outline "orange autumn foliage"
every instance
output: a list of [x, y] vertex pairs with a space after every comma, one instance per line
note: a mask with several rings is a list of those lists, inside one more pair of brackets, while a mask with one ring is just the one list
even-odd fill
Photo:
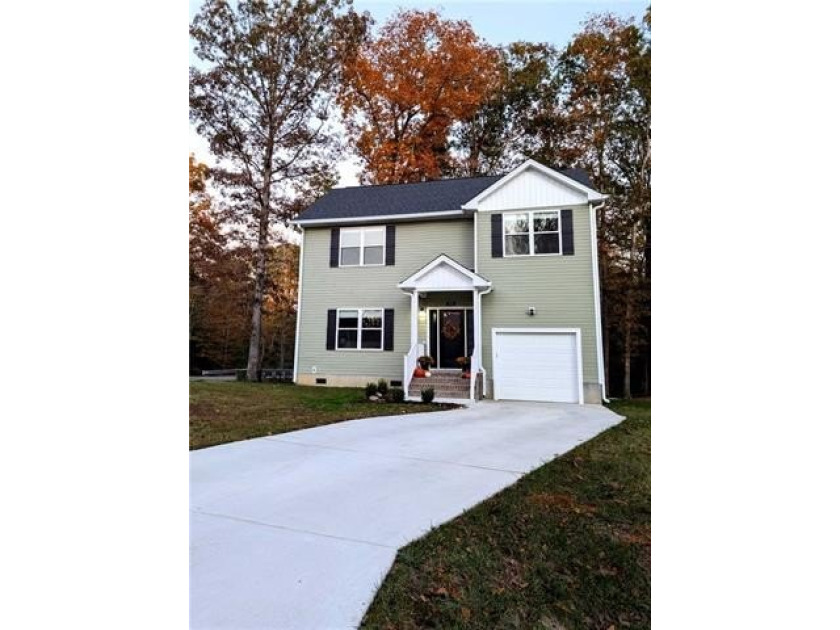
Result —
[[402, 183], [438, 178], [451, 168], [450, 135], [454, 124], [471, 118], [500, 81], [500, 60], [497, 51], [477, 37], [468, 22], [442, 19], [436, 11], [407, 10], [399, 12], [384, 25], [376, 38], [363, 45], [355, 58], [345, 66], [346, 82], [341, 98], [349, 132], [364, 163], [363, 179], [368, 183]]

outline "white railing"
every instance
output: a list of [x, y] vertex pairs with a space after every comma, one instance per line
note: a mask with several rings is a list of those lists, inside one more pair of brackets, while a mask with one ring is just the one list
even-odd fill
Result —
[[414, 370], [417, 366], [417, 359], [424, 354], [424, 343], [418, 343], [414, 345], [404, 357], [403, 386], [407, 396]]
[[470, 359], [470, 398], [472, 401], [476, 401], [475, 387], [477, 372], [475, 367], [477, 364], [476, 357], [474, 352]]

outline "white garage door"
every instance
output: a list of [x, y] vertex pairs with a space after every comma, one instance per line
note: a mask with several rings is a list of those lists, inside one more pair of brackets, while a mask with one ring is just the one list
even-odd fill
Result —
[[575, 332], [548, 330], [498, 330], [493, 335], [494, 398], [499, 399], [580, 403], [580, 369], [577, 342], [578, 337]]

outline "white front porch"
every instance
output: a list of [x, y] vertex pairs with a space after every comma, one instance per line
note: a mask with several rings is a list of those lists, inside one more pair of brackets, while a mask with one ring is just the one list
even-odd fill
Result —
[[[410, 391], [414, 372], [419, 357], [430, 354], [432, 348], [438, 354], [435, 358], [436, 367], [455, 368], [452, 364], [453, 355], [470, 357], [469, 399], [477, 399], [476, 385], [477, 375], [485, 373], [481, 362], [482, 350], [481, 319], [481, 297], [493, 290], [490, 282], [449, 257], [443, 254], [398, 284], [398, 288], [408, 295], [410, 300], [410, 347], [404, 357], [403, 381], [406, 392]], [[459, 354], [459, 343], [463, 343], [464, 354]], [[458, 331], [459, 321], [462, 325]]]

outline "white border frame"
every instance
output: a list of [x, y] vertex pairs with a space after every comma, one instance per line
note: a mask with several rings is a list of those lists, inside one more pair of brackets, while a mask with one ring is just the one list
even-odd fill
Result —
[[[335, 308], [336, 312], [335, 351], [346, 352], [384, 352], [384, 334], [385, 328], [384, 307], [361, 307], [343, 306]], [[357, 320], [357, 329], [358, 339], [356, 348], [340, 348], [338, 344], [338, 336], [340, 328], [339, 323], [340, 317], [339, 312], [342, 310], [354, 310], [358, 311]], [[379, 311], [382, 325], [379, 329], [381, 333], [380, 348], [361, 348], [362, 334], [362, 313], [367, 310], [372, 311]], [[368, 330], [377, 330], [370, 327]]]
[[[372, 226], [360, 226], [339, 228], [340, 237], [339, 240], [339, 245], [338, 268], [344, 268], [371, 267], [378, 267], [385, 266], [385, 261], [387, 254], [387, 233], [386, 226], [382, 225], [376, 225]], [[368, 264], [364, 263], [365, 238], [364, 237], [366, 231], [373, 231], [378, 230], [382, 232], [382, 255], [383, 253], [382, 263], [376, 264]], [[351, 232], [357, 230], [360, 234], [360, 262], [356, 265], [343, 265], [341, 251], [343, 247], [343, 241], [345, 232]]]
[[[531, 210], [511, 210], [502, 212], [502, 236], [503, 258], [549, 257], [554, 256], [564, 256], [562, 237], [562, 219], [561, 210], [569, 208], [556, 209], [550, 208]], [[559, 246], [559, 251], [556, 253], [535, 253], [535, 233], [533, 228], [534, 214], [539, 213], [543, 214], [553, 212], [557, 214], [558, 229], [557, 233]], [[529, 254], [506, 254], [506, 245], [505, 220], [506, 215], [514, 215], [517, 214], [527, 214], [528, 218]], [[510, 236], [524, 235], [527, 233], [519, 232]], [[541, 234], [550, 234], [554, 232], [541, 232]]]
[[532, 333], [541, 334], [574, 334], [575, 336], [578, 371], [578, 392], [579, 400], [577, 404], [584, 405], [583, 378], [582, 345], [582, 336], [580, 328], [565, 328], [561, 327], [553, 328], [520, 327], [512, 328], [507, 327], [499, 328], [491, 328], [491, 352], [494, 386], [493, 399], [498, 401], [496, 384], [497, 380], [496, 349], [497, 345], [496, 338], [499, 333], [503, 334], [507, 333], [522, 334]]

